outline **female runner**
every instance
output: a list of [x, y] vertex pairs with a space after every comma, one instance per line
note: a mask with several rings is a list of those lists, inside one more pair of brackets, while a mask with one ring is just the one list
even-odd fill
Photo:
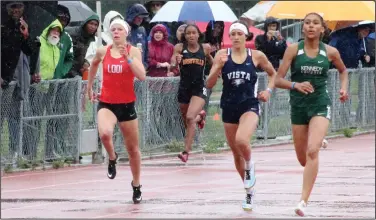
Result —
[[[256, 181], [255, 170], [255, 166], [251, 159], [251, 153], [250, 140], [258, 124], [260, 113], [259, 99], [263, 102], [268, 101], [274, 87], [274, 82], [276, 73], [272, 65], [263, 52], [245, 48], [246, 40], [252, 40], [253, 34], [249, 30], [245, 22], [241, 21], [236, 21], [231, 25], [229, 30], [232, 47], [229, 49], [223, 49], [218, 51], [214, 59], [214, 63], [211, 69], [207, 82], [207, 88], [213, 88], [217, 82], [218, 76], [221, 76], [223, 81], [223, 88], [221, 100], [222, 116], [227, 141], [232, 151], [236, 168], [240, 176], [244, 182], [244, 187], [246, 190], [246, 198], [243, 202], [242, 206], [244, 210], [252, 210], [254, 191], [253, 187]], [[261, 67], [268, 75], [268, 88], [264, 91], [258, 93], [258, 77], [256, 73], [257, 67]]]
[[89, 99], [94, 101], [95, 96], [92, 91], [93, 81], [99, 65], [102, 61], [103, 69], [103, 82], [98, 107], [98, 127], [100, 138], [109, 155], [108, 178], [114, 179], [116, 175], [116, 162], [118, 155], [114, 150], [112, 137], [115, 125], [118, 122], [125, 141], [125, 145], [128, 153], [133, 180], [131, 184], [133, 188], [133, 199], [134, 203], [140, 203], [142, 199], [140, 188], [140, 176], [141, 160], [139, 148], [138, 125], [137, 114], [135, 108], [135, 102], [136, 98], [134, 90], [134, 77], [144, 81], [146, 77], [140, 50], [127, 43], [126, 38], [129, 33], [128, 23], [121, 19], [116, 19], [111, 22], [110, 29], [113, 40], [113, 44], [98, 48], [95, 56], [90, 67], [88, 83], [88, 91]]
[[[336, 49], [321, 42], [321, 39], [325, 31], [325, 24], [323, 19], [318, 13], [310, 13], [305, 16], [303, 27], [304, 40], [289, 46], [284, 55], [282, 64], [278, 70], [278, 75], [276, 79], [276, 87], [291, 90], [290, 94], [291, 116], [292, 130], [295, 149], [298, 161], [304, 167], [303, 182], [303, 187], [300, 201], [295, 209], [295, 213], [300, 216], [304, 216], [304, 211], [315, 182], [318, 172], [319, 163], [318, 159], [320, 147], [327, 132], [331, 113], [330, 110], [331, 101], [328, 94], [327, 88], [328, 72], [331, 61], [340, 72], [341, 88], [339, 92], [341, 102], [345, 102], [348, 98], [347, 92], [348, 80], [348, 74], [346, 68], [341, 59], [339, 53]], [[288, 70], [291, 66], [291, 82], [284, 79]]]
[[212, 48], [207, 44], [201, 44], [199, 41], [203, 36], [198, 27], [194, 24], [188, 24], [185, 29], [181, 37], [183, 43], [178, 43], [174, 48], [174, 54], [171, 61], [171, 68], [177, 68], [176, 63], [180, 64], [180, 81], [178, 93], [178, 101], [180, 104], [180, 108], [183, 118], [184, 125], [186, 129], [185, 142], [185, 150], [177, 156], [184, 162], [187, 162], [195, 134], [195, 125], [198, 124], [199, 128], [203, 129], [205, 122], [205, 118], [206, 114], [203, 108], [205, 104], [205, 97], [208, 95], [205, 87], [205, 81], [204, 70], [206, 62], [212, 63], [213, 58], [210, 54]]

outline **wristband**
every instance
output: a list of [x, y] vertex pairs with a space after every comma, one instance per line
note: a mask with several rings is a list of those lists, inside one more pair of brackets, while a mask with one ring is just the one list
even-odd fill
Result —
[[130, 64], [134, 61], [133, 60], [132, 58], [128, 58], [127, 60], [128, 64]]
[[294, 89], [294, 87], [296, 83], [297, 82], [293, 82], [291, 88], [292, 89]]
[[267, 92], [268, 90], [271, 95], [273, 91], [273, 90], [269, 88], [267, 88]]

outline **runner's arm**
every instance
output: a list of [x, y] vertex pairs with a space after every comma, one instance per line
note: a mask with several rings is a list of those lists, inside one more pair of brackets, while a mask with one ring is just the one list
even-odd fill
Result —
[[275, 81], [275, 86], [276, 88], [289, 89], [293, 89], [293, 82], [286, 80], [285, 77], [289, 69], [291, 64], [297, 53], [298, 48], [298, 44], [297, 43], [289, 46], [286, 50], [284, 54], [282, 62], [279, 68], [278, 67], [278, 72]]

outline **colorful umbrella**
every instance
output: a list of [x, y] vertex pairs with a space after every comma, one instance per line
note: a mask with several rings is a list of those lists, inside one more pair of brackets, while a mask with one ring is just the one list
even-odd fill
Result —
[[[222, 48], [230, 48], [231, 46], [231, 41], [229, 37], [229, 28], [232, 22], [224, 22], [224, 30], [223, 37]], [[249, 26], [249, 31], [253, 33], [254, 37], [253, 37], [252, 41], [247, 41], [246, 43], [246, 47], [248, 48], [255, 49], [255, 39], [257, 35], [265, 34], [263, 33], [265, 32], [252, 26], [250, 28]], [[201, 32], [205, 32], [208, 24], [207, 22], [196, 22], [196, 24], [199, 28]]]
[[242, 15], [242, 17], [258, 21], [264, 21], [267, 17], [271, 16], [282, 19], [303, 19], [309, 12], [315, 12], [321, 14], [326, 21], [350, 21], [371, 20], [375, 20], [375, 1], [261, 1]]
[[157, 13], [150, 22], [163, 22], [186, 21], [191, 21], [208, 22], [212, 20], [217, 21], [232, 22], [238, 19], [231, 9], [225, 2], [221, 1], [168, 1]]
[[285, 19], [303, 19], [307, 14], [311, 12], [315, 12], [323, 16], [324, 20], [331, 21], [348, 21], [371, 20], [375, 20], [375, 1], [279, 1], [274, 3], [274, 4], [268, 12], [266, 17], [271, 16], [278, 18]]

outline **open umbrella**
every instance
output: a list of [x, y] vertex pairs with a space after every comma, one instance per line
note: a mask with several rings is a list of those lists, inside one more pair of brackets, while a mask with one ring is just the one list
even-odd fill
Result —
[[375, 1], [277, 1], [271, 8], [267, 13], [267, 17], [270, 16], [283, 19], [303, 19], [307, 14], [311, 12], [315, 12], [323, 16], [324, 20], [331, 21], [349, 21], [356, 20], [354, 21], [365, 20], [375, 20]]
[[59, 1], [59, 5], [60, 4], [68, 8], [70, 13], [71, 18], [70, 23], [68, 26], [76, 26], [80, 25], [89, 17], [95, 13], [93, 10], [84, 3], [81, 1]]
[[[222, 43], [222, 48], [230, 48], [231, 46], [231, 41], [229, 37], [229, 29], [232, 23], [233, 22], [224, 22], [224, 29]], [[252, 26], [248, 28], [250, 32], [253, 33], [254, 37], [253, 37], [252, 41], [247, 41], [246, 43], [246, 47], [248, 48], [255, 49], [255, 39], [257, 35], [265, 34], [263, 33], [265, 32]], [[199, 28], [201, 32], [205, 32], [208, 23], [206, 22], [196, 22], [196, 24]]]
[[276, 2], [277, 1], [261, 1], [251, 8], [240, 17], [251, 19], [250, 20], [261, 22], [266, 20], [267, 14]]
[[355, 22], [357, 23], [344, 27], [340, 28], [336, 30], [333, 30], [332, 35], [338, 33], [347, 32], [354, 29], [358, 27], [363, 27], [361, 26], [369, 27], [371, 30], [371, 32], [375, 30], [375, 21], [365, 20], [366, 21]]
[[237, 20], [237, 17], [226, 3], [222, 1], [168, 1], [157, 13], [150, 22], [163, 22], [186, 21], [193, 21], [208, 22], [212, 20], [217, 21], [232, 22]]

